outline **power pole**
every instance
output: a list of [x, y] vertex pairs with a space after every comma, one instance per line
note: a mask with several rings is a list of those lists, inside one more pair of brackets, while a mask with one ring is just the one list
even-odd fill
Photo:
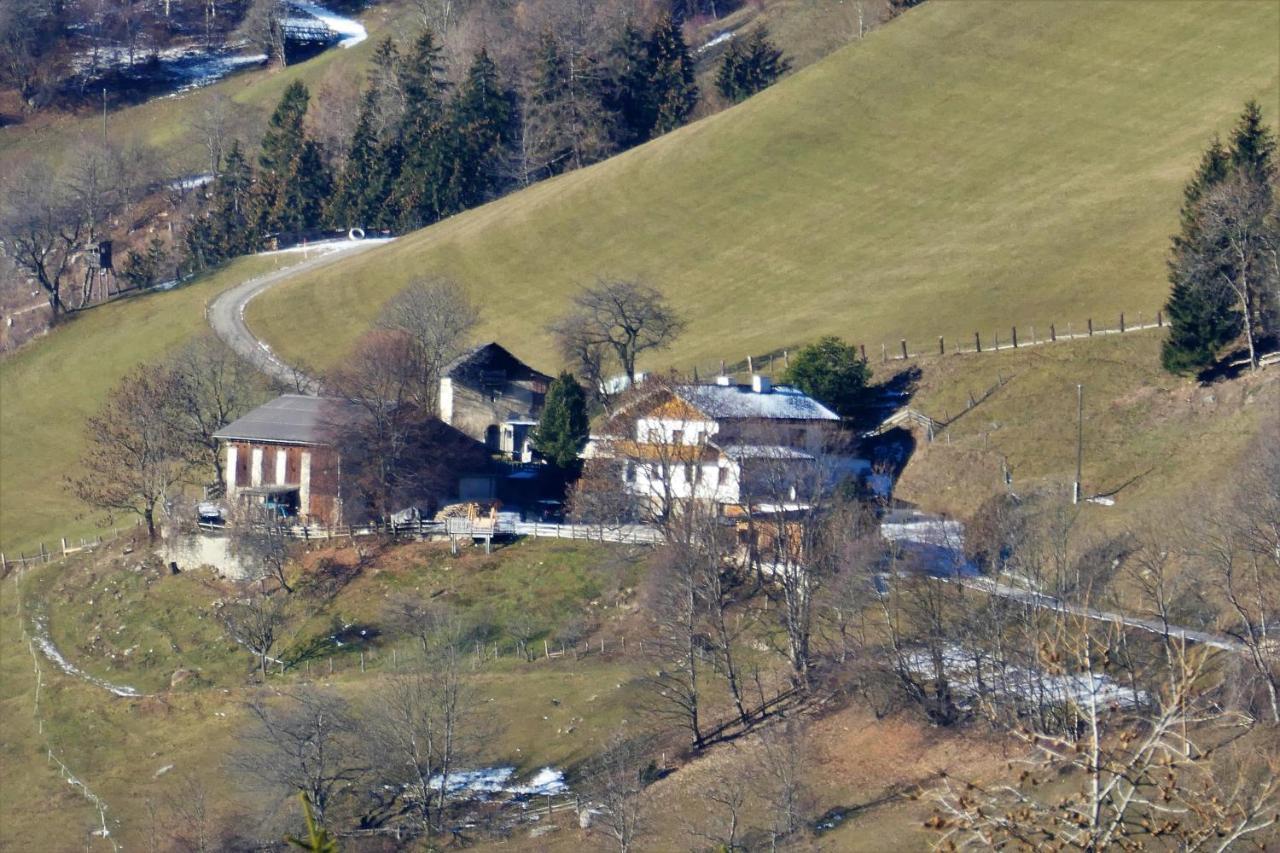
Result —
[[1073, 504], [1078, 504], [1082, 498], [1082, 486], [1083, 430], [1083, 384], [1077, 384], [1077, 446], [1076, 473], [1073, 491]]
[[103, 86], [102, 93], [103, 114], [102, 125], [103, 146], [105, 151], [107, 144], [107, 88]]

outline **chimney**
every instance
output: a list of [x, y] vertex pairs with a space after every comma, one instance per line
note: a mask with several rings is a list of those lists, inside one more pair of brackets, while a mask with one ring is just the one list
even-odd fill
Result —
[[731, 377], [721, 372], [716, 378], [716, 385], [726, 387], [731, 385], [732, 381]]
[[759, 394], [766, 394], [771, 392], [772, 388], [771, 379], [767, 376], [759, 374], [752, 374], [752, 391]]

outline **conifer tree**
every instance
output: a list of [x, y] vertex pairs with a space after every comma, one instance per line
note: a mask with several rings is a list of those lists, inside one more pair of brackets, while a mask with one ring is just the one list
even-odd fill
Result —
[[253, 251], [257, 246], [257, 236], [251, 216], [253, 173], [238, 140], [233, 140], [223, 159], [222, 169], [212, 185], [211, 198], [204, 216], [198, 219], [187, 233], [186, 242], [188, 266], [197, 270], [216, 265], [234, 257]]
[[450, 106], [452, 138], [452, 179], [448, 213], [478, 205], [489, 199], [499, 186], [504, 148], [512, 141], [515, 112], [515, 94], [503, 85], [496, 66], [486, 51], [482, 49], [476, 55], [469, 69], [467, 77]]
[[381, 175], [377, 165], [381, 159], [382, 147], [375, 128], [377, 101], [377, 93], [371, 88], [362, 96], [360, 109], [343, 169], [337, 180], [327, 219], [337, 227], [372, 227], [377, 217], [377, 212], [382, 203], [384, 190], [380, 180]]
[[649, 96], [651, 100], [653, 123], [649, 138], [656, 137], [685, 124], [697, 105], [698, 97], [694, 63], [684, 40], [680, 21], [668, 13], [658, 23], [650, 38], [648, 47], [650, 78]]
[[1228, 150], [1215, 138], [1185, 190], [1180, 233], [1173, 238], [1170, 265], [1171, 294], [1165, 308], [1170, 320], [1170, 333], [1162, 347], [1161, 362], [1171, 372], [1188, 373], [1210, 366], [1221, 349], [1244, 330], [1252, 359], [1256, 356], [1255, 341], [1277, 331], [1280, 314], [1280, 270], [1276, 266], [1274, 250], [1280, 243], [1280, 217], [1273, 191], [1275, 139], [1256, 102], [1248, 102], [1233, 132]]
[[843, 417], [851, 416], [861, 403], [870, 374], [867, 365], [858, 355], [854, 347], [834, 336], [827, 336], [801, 349], [784, 375], [787, 382], [830, 408]]
[[1231, 170], [1231, 155], [1216, 137], [1203, 156], [1195, 174], [1184, 189], [1184, 200], [1180, 216], [1182, 225], [1180, 234], [1174, 236], [1170, 270], [1171, 292], [1165, 308], [1170, 328], [1169, 336], [1162, 345], [1161, 361], [1166, 370], [1176, 373], [1196, 372], [1212, 364], [1219, 349], [1236, 336], [1241, 318], [1232, 310], [1230, 294], [1215, 282], [1212, 273], [1200, 268], [1198, 260], [1206, 248], [1198, 217], [1199, 204], [1206, 194], [1226, 180]]
[[550, 384], [539, 423], [533, 435], [533, 443], [536, 450], [550, 463], [563, 471], [576, 472], [580, 466], [579, 455], [586, 444], [589, 436], [589, 425], [586, 398], [582, 388], [571, 373], [563, 372]]
[[415, 41], [412, 50], [400, 63], [399, 78], [405, 101], [404, 113], [398, 130], [393, 155], [399, 164], [390, 198], [400, 226], [407, 229], [434, 222], [450, 209], [449, 201], [451, 156], [445, 106], [446, 85], [441, 60], [441, 50], [431, 30], [424, 30]]
[[304, 84], [295, 80], [285, 91], [279, 104], [271, 117], [263, 139], [259, 156], [260, 175], [256, 203], [256, 225], [262, 233], [277, 231], [296, 231], [320, 224], [324, 201], [330, 181], [318, 143], [308, 143], [303, 124], [309, 103], [309, 92]]
[[629, 20], [624, 26], [611, 51], [603, 101], [606, 109], [615, 116], [614, 128], [618, 146], [628, 148], [649, 140], [655, 121], [650, 54], [648, 44], [642, 32]]
[[734, 39], [724, 57], [716, 78], [717, 88], [725, 98], [735, 103], [743, 100], [771, 85], [791, 68], [791, 63], [770, 40], [766, 26], [760, 25], [742, 43]]

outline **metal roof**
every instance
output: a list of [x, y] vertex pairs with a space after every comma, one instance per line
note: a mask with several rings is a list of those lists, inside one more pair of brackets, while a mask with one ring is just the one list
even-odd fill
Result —
[[839, 416], [823, 405], [792, 386], [776, 385], [766, 392], [755, 392], [750, 385], [687, 384], [676, 386], [675, 391], [678, 396], [708, 416], [717, 419], [765, 419], [839, 421]]
[[338, 398], [315, 397], [296, 394], [286, 394], [253, 410], [217, 431], [213, 437], [223, 440], [305, 445], [321, 445], [330, 443], [333, 427], [354, 416], [353, 406]]

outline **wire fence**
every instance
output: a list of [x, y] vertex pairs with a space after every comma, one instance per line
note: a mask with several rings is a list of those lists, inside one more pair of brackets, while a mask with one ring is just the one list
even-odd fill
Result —
[[[883, 364], [960, 354], [987, 354], [1078, 340], [1164, 328], [1165, 320], [1162, 310], [1127, 315], [1122, 311], [1115, 320], [1095, 322], [1094, 318], [1088, 316], [1081, 325], [1074, 322], [1041, 324], [1013, 325], [996, 330], [975, 330], [971, 336], [950, 338], [940, 335], [926, 343], [920, 340], [901, 338], [892, 342], [881, 342], [878, 347], [862, 343], [855, 345], [865, 362]], [[717, 371], [731, 375], [743, 373], [772, 372], [789, 367], [790, 353], [799, 347], [778, 349], [731, 363], [722, 361], [706, 375]], [[694, 377], [700, 376], [699, 366], [694, 365]]]
[[[45, 680], [44, 673], [36, 647], [35, 639], [28, 633], [20, 585], [27, 569], [21, 565], [13, 575], [15, 606], [15, 617], [18, 623], [21, 640], [27, 647], [32, 659], [34, 676], [33, 713], [37, 736], [43, 739], [42, 748], [50, 765], [55, 767], [63, 781], [72, 786], [91, 804], [96, 812], [98, 827], [92, 834], [108, 843], [114, 852], [121, 849], [112, 834], [107, 815], [109, 808], [105, 800], [99, 795], [59, 757], [45, 732], [46, 722], [41, 706], [41, 698]], [[118, 828], [119, 822], [114, 819], [110, 822]]]

